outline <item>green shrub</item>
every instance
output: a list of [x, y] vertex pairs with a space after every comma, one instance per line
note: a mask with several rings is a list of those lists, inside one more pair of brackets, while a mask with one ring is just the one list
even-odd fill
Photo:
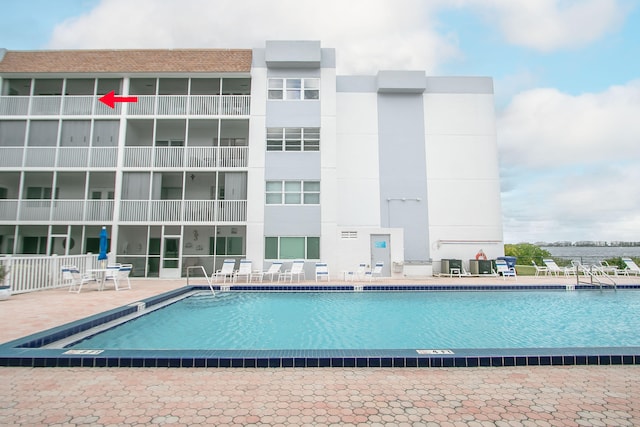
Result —
[[506, 256], [513, 256], [517, 258], [516, 263], [519, 265], [532, 265], [532, 261], [536, 262], [536, 264], [541, 265], [542, 263], [542, 259], [551, 257], [551, 253], [547, 250], [543, 249], [536, 245], [528, 243], [520, 243], [518, 244], [505, 244], [504, 248]]

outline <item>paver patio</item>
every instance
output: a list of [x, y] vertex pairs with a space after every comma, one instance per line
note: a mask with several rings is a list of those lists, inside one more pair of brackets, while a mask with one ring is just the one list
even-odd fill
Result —
[[[386, 368], [223, 369], [121, 368], [0, 368], [0, 426], [74, 425], [113, 426], [158, 425], [232, 425], [293, 426], [297, 425], [476, 426], [640, 426], [640, 366], [602, 366], [398, 369]], [[76, 296], [60, 289], [13, 296], [7, 301], [0, 302], [0, 343], [148, 297], [184, 285], [184, 281], [134, 280], [132, 291], [84, 291]], [[519, 278], [519, 284], [534, 279]]]

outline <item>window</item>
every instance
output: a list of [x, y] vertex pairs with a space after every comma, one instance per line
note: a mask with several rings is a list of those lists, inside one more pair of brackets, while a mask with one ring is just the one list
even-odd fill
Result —
[[319, 99], [319, 90], [320, 84], [318, 78], [308, 78], [304, 79], [298, 78], [270, 78], [268, 82], [268, 99], [273, 100], [315, 100]]
[[209, 254], [213, 255], [215, 251], [215, 255], [229, 256], [232, 255], [243, 255], [243, 237], [225, 237], [219, 236], [215, 238], [215, 249], [214, 246], [214, 237], [210, 237], [209, 248]]
[[320, 128], [267, 128], [267, 151], [319, 151], [320, 141]]
[[[45, 200], [51, 199], [52, 193], [52, 187], [27, 187], [26, 194], [26, 199], [30, 199]], [[58, 198], [59, 188], [56, 188], [56, 199]]]
[[320, 204], [320, 181], [266, 181], [266, 203], [271, 205], [275, 204], [296, 205], [316, 205]]
[[265, 259], [320, 259], [320, 237], [265, 237]]

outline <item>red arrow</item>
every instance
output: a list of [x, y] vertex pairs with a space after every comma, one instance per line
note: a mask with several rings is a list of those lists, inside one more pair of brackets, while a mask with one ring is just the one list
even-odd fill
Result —
[[136, 96], [127, 97], [121, 96], [115, 96], [115, 91], [112, 91], [99, 98], [99, 102], [100, 101], [111, 108], [115, 108], [115, 102], [138, 102], [138, 97]]

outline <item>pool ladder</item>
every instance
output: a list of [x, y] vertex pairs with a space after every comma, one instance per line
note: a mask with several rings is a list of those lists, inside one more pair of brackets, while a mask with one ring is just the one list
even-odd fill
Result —
[[206, 272], [204, 266], [188, 266], [186, 270], [187, 276], [187, 286], [189, 285], [190, 271], [193, 270], [198, 270], [202, 271], [203, 274], [207, 281], [209, 287], [213, 295], [215, 296], [215, 291], [212, 284], [210, 279]]
[[[579, 285], [580, 283], [593, 285], [594, 286], [599, 286], [600, 290], [602, 290], [604, 285], [606, 287], [611, 287], [615, 290], [617, 290], [617, 284], [610, 275], [605, 272], [603, 268], [594, 264], [590, 266], [576, 265], [576, 285]], [[589, 282], [580, 281], [580, 275], [581, 273], [585, 276], [590, 278]]]

